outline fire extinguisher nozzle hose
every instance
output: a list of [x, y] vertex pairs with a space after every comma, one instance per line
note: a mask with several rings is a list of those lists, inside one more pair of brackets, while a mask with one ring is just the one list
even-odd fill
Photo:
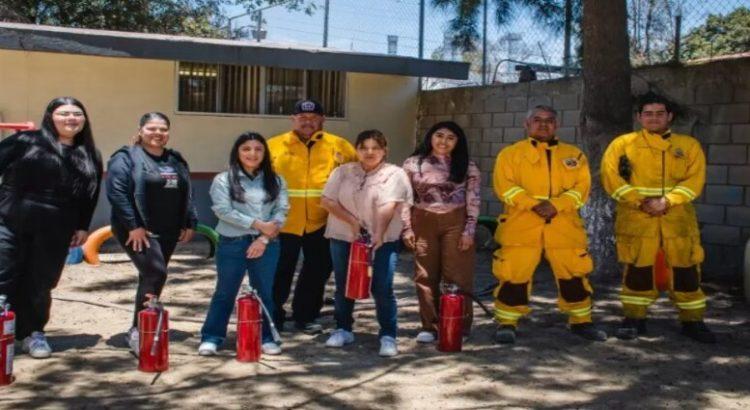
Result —
[[156, 330], [150, 352], [150, 355], [152, 356], [156, 355], [157, 347], [160, 341], [161, 331], [163, 323], [164, 310], [162, 305], [158, 304], [159, 315], [158, 316]]

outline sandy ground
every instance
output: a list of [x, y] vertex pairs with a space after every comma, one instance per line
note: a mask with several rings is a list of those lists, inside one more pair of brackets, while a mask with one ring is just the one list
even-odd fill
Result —
[[[720, 344], [704, 346], [681, 337], [673, 308], [663, 300], [653, 308], [653, 319], [649, 323], [649, 337], [626, 343], [613, 338], [603, 343], [589, 343], [570, 334], [555, 307], [555, 290], [548, 271], [539, 272], [535, 281], [532, 316], [522, 324], [517, 345], [497, 346], [491, 340], [495, 326], [476, 307], [477, 325], [462, 353], [444, 355], [431, 346], [418, 346], [413, 339], [418, 330], [417, 306], [410, 278], [412, 259], [403, 253], [396, 280], [400, 327], [399, 356], [388, 359], [377, 357], [376, 325], [372, 302], [359, 303], [355, 315], [356, 342], [340, 350], [323, 347], [327, 334], [312, 336], [289, 331], [282, 333], [284, 354], [264, 357], [259, 364], [240, 364], [233, 359], [234, 325], [230, 324], [230, 338], [218, 357], [203, 358], [196, 355], [200, 328], [214, 284], [213, 260], [206, 260], [207, 244], [195, 244], [178, 249], [163, 298], [171, 313], [171, 370], [159, 375], [137, 372], [137, 360], [125, 349], [124, 334], [129, 325], [136, 280], [135, 270], [123, 253], [103, 254], [104, 264], [98, 268], [82, 264], [66, 267], [58, 288], [54, 291], [53, 312], [47, 331], [54, 353], [50, 360], [36, 360], [20, 353], [15, 360], [17, 382], [0, 390], [0, 408], [232, 408], [543, 408], [750, 408], [750, 335], [748, 306], [719, 287], [710, 287], [710, 308], [707, 321], [719, 334]], [[610, 332], [619, 320], [616, 286], [597, 285], [595, 316]], [[493, 282], [489, 272], [490, 253], [480, 252], [476, 289], [482, 289]], [[322, 320], [327, 332], [333, 328], [332, 306], [326, 306]]]

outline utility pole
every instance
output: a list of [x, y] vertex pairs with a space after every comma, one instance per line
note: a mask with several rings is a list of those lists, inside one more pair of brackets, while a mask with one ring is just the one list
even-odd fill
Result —
[[565, 0], [565, 4], [564, 41], [563, 69], [563, 76], [568, 78], [569, 74], [571, 52], [571, 46], [572, 24], [572, 0]]
[[328, 47], [328, 42], [329, 20], [329, 16], [330, 0], [325, 0], [324, 19], [323, 45], [324, 48]]
[[482, 62], [482, 85], [487, 85], [487, 36], [488, 4], [489, 0], [484, 0], [483, 5], [483, 31]]
[[256, 13], [257, 18], [257, 22], [256, 29], [254, 34], [254, 38], [255, 36], [257, 42], [261, 42], [261, 38], [263, 37], [262, 32], [262, 20], [263, 22], [262, 14], [263, 16], [262, 10], [258, 10]]
[[419, 33], [418, 56], [419, 59], [423, 59], [424, 55], [423, 56], [424, 50], [424, 30], [425, 8], [425, 0], [420, 0], [419, 7]]
[[682, 14], [683, 13], [682, 6], [682, 1], [679, 1], [677, 7], [675, 18], [675, 31], [674, 46], [673, 63], [678, 64], [680, 60], [681, 38]]

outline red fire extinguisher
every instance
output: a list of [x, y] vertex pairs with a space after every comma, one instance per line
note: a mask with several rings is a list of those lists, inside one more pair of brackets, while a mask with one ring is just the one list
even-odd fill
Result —
[[460, 292], [458, 286], [454, 284], [449, 284], [440, 287], [443, 289], [440, 299], [440, 310], [438, 332], [438, 339], [437, 350], [444, 352], [458, 352], [462, 350], [462, 341], [464, 306], [464, 297]]
[[346, 298], [357, 300], [358, 299], [369, 299], [373, 265], [372, 244], [370, 236], [364, 228], [357, 239], [350, 245], [350, 249], [345, 294]]
[[14, 381], [13, 372], [14, 349], [15, 335], [15, 316], [14, 312], [10, 311], [10, 305], [6, 303], [6, 295], [0, 295], [0, 386], [10, 384]]
[[159, 301], [157, 296], [150, 294], [146, 296], [150, 299], [145, 303], [147, 307], [139, 312], [138, 319], [139, 343], [139, 361], [138, 370], [145, 372], [162, 372], [168, 370], [168, 351], [169, 339], [168, 332], [169, 328], [168, 321], [168, 312]]
[[265, 314], [275, 342], [280, 343], [280, 337], [271, 317], [268, 311], [262, 302], [256, 290], [248, 285], [237, 300], [237, 335], [236, 340], [237, 346], [236, 359], [241, 362], [259, 362], [261, 355], [262, 329], [262, 315]]
[[664, 251], [661, 247], [657, 252], [655, 260], [654, 269], [654, 278], [656, 287], [658, 291], [666, 291], [669, 287], [669, 279], [671, 275], [671, 268], [668, 264], [666, 260], [666, 256]]

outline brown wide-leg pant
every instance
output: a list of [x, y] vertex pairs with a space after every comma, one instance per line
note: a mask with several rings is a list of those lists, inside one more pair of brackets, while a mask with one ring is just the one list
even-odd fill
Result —
[[[419, 209], [415, 207], [412, 211], [412, 227], [416, 237], [415, 260], [415, 282], [423, 330], [436, 332], [438, 327], [440, 290], [439, 286], [441, 281], [455, 284], [464, 291], [473, 292], [475, 257], [475, 246], [465, 251], [459, 251], [458, 246], [465, 225], [466, 209], [462, 207], [449, 212], [440, 214]], [[469, 334], [473, 317], [472, 299], [465, 294], [463, 329], [465, 335]]]

